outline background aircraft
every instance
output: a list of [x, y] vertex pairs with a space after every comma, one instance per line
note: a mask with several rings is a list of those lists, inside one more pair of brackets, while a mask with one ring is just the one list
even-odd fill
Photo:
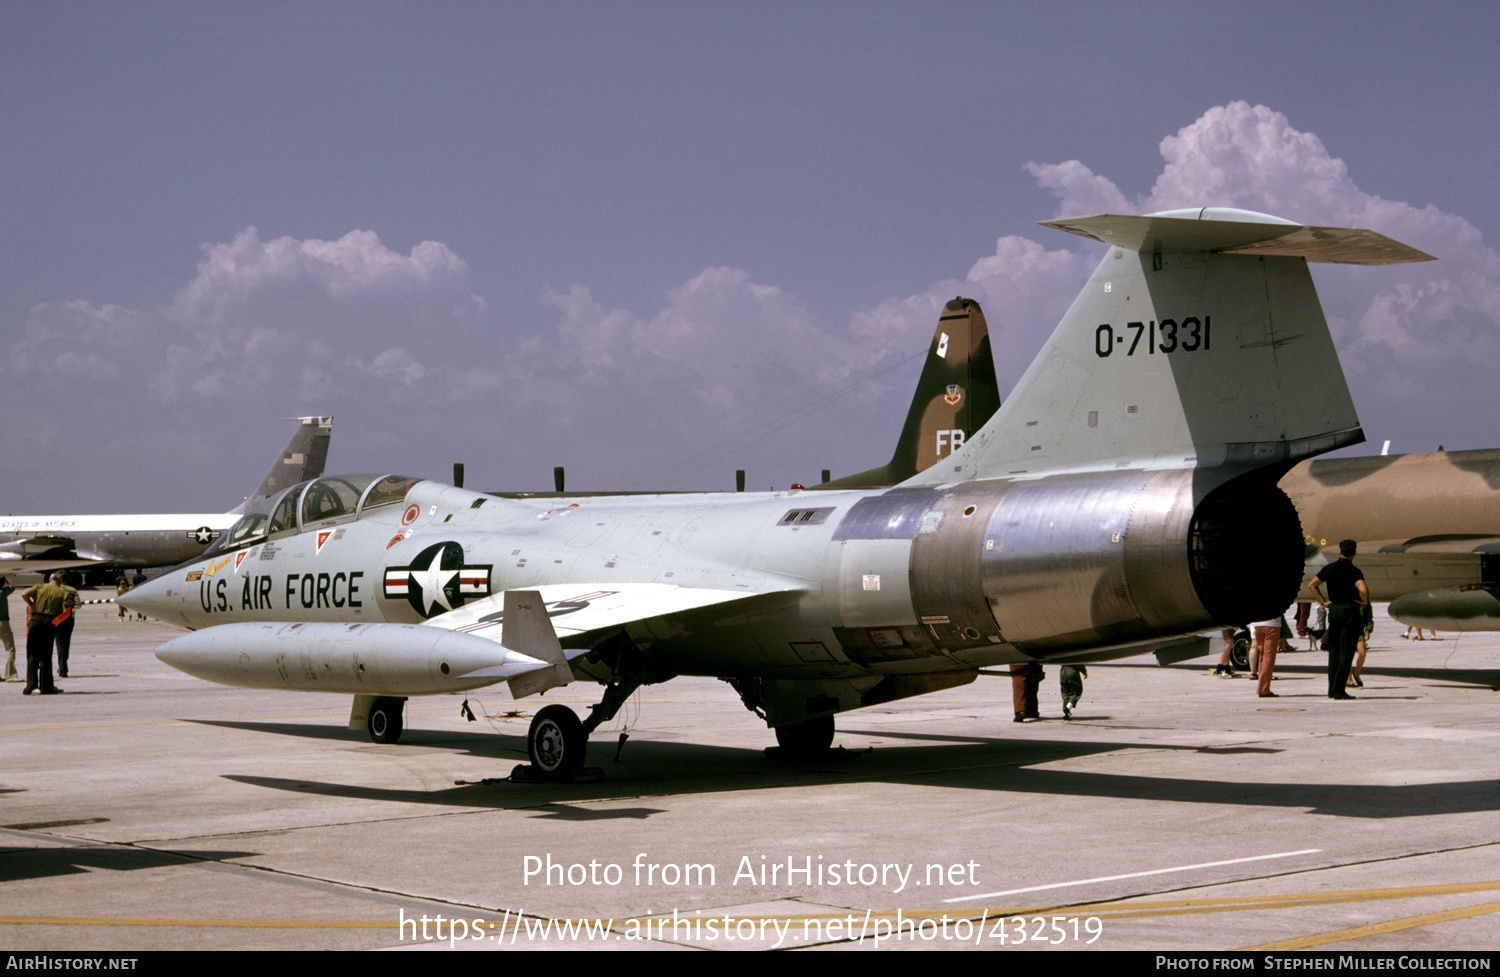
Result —
[[918, 386], [891, 460], [883, 466], [811, 487], [817, 489], [878, 488], [893, 486], [927, 469], [957, 450], [998, 411], [1001, 402], [987, 322], [977, 301], [957, 296], [943, 308]]
[[[808, 490], [890, 487], [926, 469], [957, 449], [989, 420], [1000, 405], [999, 385], [992, 356], [992, 345], [983, 311], [975, 300], [959, 296], [945, 304], [934, 332], [918, 383], [891, 460], [885, 465], [856, 474], [805, 486]], [[554, 468], [555, 492], [487, 492], [499, 498], [565, 498], [657, 494], [639, 491], [564, 492], [563, 468]], [[462, 488], [463, 464], [455, 465], [454, 485]], [[740, 480], [737, 491], [743, 491], [743, 471]]]
[[7, 516], [0, 519], [0, 573], [45, 572], [56, 569], [77, 569], [86, 572], [175, 565], [198, 555], [234, 523], [246, 509], [300, 481], [323, 475], [331, 432], [332, 417], [302, 417], [286, 447], [252, 494], [236, 508], [223, 513], [181, 514], [36, 516]]
[[1341, 459], [1319, 459], [1297, 466], [1280, 483], [1301, 513], [1309, 553], [1308, 572], [1337, 558], [1338, 541], [1349, 537], [1360, 542], [1357, 563], [1364, 572], [1373, 600], [1390, 601], [1389, 614], [1403, 624], [1452, 631], [1500, 630], [1500, 523], [1500, 450], [1487, 449]]
[[790, 750], [826, 748], [838, 712], [968, 683], [982, 667], [1028, 660], [1102, 660], [1192, 641], [1219, 621], [1264, 619], [1289, 605], [1300, 586], [1305, 545], [1295, 509], [1276, 483], [1298, 460], [1363, 440], [1306, 261], [1383, 264], [1429, 257], [1369, 231], [1306, 227], [1245, 210], [1197, 209], [1142, 217], [1104, 215], [1048, 223], [1112, 246], [1006, 404], [960, 449], [893, 488], [553, 500], [499, 499], [420, 479], [372, 475], [317, 479], [254, 507], [205, 555], [130, 593], [127, 606], [200, 630], [166, 643], [157, 655], [178, 669], [226, 684], [355, 694], [352, 722], [384, 741], [399, 735], [404, 696], [470, 690], [505, 679], [517, 698], [586, 678], [606, 686], [586, 721], [558, 704], [538, 711], [527, 738], [535, 770], [566, 777], [581, 766], [589, 735], [640, 686], [687, 673], [724, 678]]

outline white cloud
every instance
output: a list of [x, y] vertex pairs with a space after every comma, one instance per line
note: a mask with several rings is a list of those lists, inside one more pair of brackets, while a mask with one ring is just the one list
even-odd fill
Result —
[[1386, 199], [1360, 190], [1344, 161], [1332, 156], [1317, 135], [1296, 130], [1285, 116], [1267, 107], [1238, 102], [1214, 108], [1159, 144], [1165, 164], [1149, 193], [1132, 203], [1123, 195], [1111, 202], [1116, 186], [1078, 161], [1026, 167], [1059, 200], [1062, 213], [1075, 214], [1124, 207], [1140, 213], [1199, 206], [1230, 206], [1268, 213], [1307, 224], [1369, 228], [1437, 256], [1438, 262], [1379, 268], [1314, 267], [1324, 306], [1367, 429], [1400, 429], [1413, 451], [1441, 440], [1485, 444], [1486, 434], [1454, 418], [1444, 398], [1434, 398], [1432, 391], [1442, 389], [1489, 389], [1488, 366], [1500, 350], [1500, 254], [1484, 244], [1479, 230], [1461, 217], [1435, 208]]
[[[38, 304], [0, 369], [12, 402], [47, 403], [61, 397], [86, 406], [110, 444], [93, 465], [165, 466], [188, 447], [225, 466], [263, 439], [266, 419], [303, 413], [339, 414], [341, 451], [368, 447], [378, 468], [395, 445], [409, 456], [565, 451], [570, 466], [587, 457], [587, 487], [687, 485], [657, 474], [707, 445], [738, 453], [755, 444], [801, 478], [829, 464], [845, 472], [884, 460], [940, 309], [957, 294], [976, 298], [986, 310], [1003, 391], [1019, 377], [1097, 263], [1100, 245], [1047, 230], [1000, 238], [966, 270], [907, 295], [889, 296], [840, 321], [819, 322], [800, 299], [735, 267], [708, 267], [642, 310], [613, 307], [586, 283], [544, 292], [529, 330], [498, 322], [471, 286], [468, 264], [441, 242], [423, 242], [402, 255], [369, 231], [353, 231], [335, 240], [262, 239], [252, 227], [228, 241], [206, 244], [195, 273], [166, 304], [140, 308], [71, 300]], [[1469, 392], [1465, 410], [1455, 411], [1448, 390], [1485, 391], [1500, 344], [1500, 257], [1460, 215], [1367, 194], [1320, 140], [1269, 108], [1238, 103], [1217, 107], [1161, 142], [1163, 166], [1151, 187], [1135, 197], [1079, 160], [1025, 167], [1067, 215], [1227, 204], [1307, 222], [1372, 228], [1440, 257], [1439, 262], [1391, 268], [1317, 267], [1314, 272], [1364, 421], [1372, 437], [1407, 436], [1396, 449], [1419, 450], [1443, 441], [1485, 444], [1491, 406]], [[1, 435], [0, 449], [66, 474], [71, 460], [65, 428], [45, 417]], [[813, 402], [818, 418], [783, 431], [787, 415]], [[844, 389], [860, 378], [908, 364], [874, 384]]]
[[846, 375], [853, 350], [848, 338], [813, 322], [805, 306], [776, 287], [754, 283], [744, 270], [722, 267], [707, 269], [666, 295], [664, 306], [648, 318], [604, 306], [581, 284], [564, 293], [549, 289], [542, 301], [564, 313], [556, 332], [568, 355], [584, 367], [586, 379], [597, 380], [605, 370], [629, 370], [643, 376], [670, 379], [675, 389], [689, 389], [704, 403], [724, 410], [767, 396], [766, 374], [807, 375], [829, 382]]
[[[397, 346], [386, 349], [369, 361], [356, 357], [353, 361], [361, 371], [383, 380], [394, 380], [405, 386], [410, 386], [422, 380], [427, 374], [427, 369], [404, 347]], [[305, 382], [317, 382], [322, 379], [322, 374], [309, 376]]]
[[1053, 193], [1059, 200], [1057, 217], [1072, 217], [1105, 213], [1132, 213], [1134, 208], [1111, 180], [1093, 173], [1087, 166], [1076, 160], [1071, 160], [1056, 164], [1027, 163], [1023, 168], [1034, 176], [1039, 186]]
[[263, 243], [252, 226], [227, 243], [205, 244], [195, 279], [177, 294], [169, 311], [172, 316], [197, 326], [223, 320], [237, 307], [243, 307], [255, 295], [273, 291], [312, 291], [336, 300], [355, 298], [392, 298], [463, 286], [470, 274], [467, 265], [442, 243], [425, 241], [415, 246], [407, 257], [386, 248], [374, 231], [355, 230], [335, 241], [299, 240], [285, 236]]

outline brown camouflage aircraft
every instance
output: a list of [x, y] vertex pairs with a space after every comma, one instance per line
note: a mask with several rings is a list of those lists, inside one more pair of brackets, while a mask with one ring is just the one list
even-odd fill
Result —
[[959, 296], [944, 305], [917, 388], [892, 460], [883, 466], [814, 486], [820, 489], [876, 488], [893, 486], [925, 470], [961, 448], [969, 436], [980, 429], [1000, 407], [999, 391], [985, 315], [976, 301]]
[[1309, 551], [1309, 566], [1319, 566], [1336, 558], [1339, 540], [1351, 537], [1361, 543], [1357, 562], [1365, 574], [1374, 601], [1390, 600], [1418, 590], [1500, 582], [1500, 506], [1496, 505], [1496, 489], [1500, 487], [1500, 449], [1315, 460], [1297, 465], [1279, 483], [1298, 510]]
[[1356, 561], [1366, 578], [1373, 601], [1392, 601], [1391, 614], [1404, 623], [1453, 630], [1500, 630], [1500, 602], [1488, 589], [1500, 584], [1500, 449], [1313, 460], [1297, 465], [1279, 483], [1298, 510], [1308, 551], [1308, 574], [1338, 558], [1337, 542], [1348, 537], [1360, 542]]

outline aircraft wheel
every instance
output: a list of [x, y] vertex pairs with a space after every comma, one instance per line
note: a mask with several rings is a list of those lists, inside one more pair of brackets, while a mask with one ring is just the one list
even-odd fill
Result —
[[779, 746], [789, 753], [800, 756], [815, 756], [827, 751], [831, 746], [835, 731], [835, 721], [833, 716], [826, 716], [794, 723], [786, 724], [774, 728]]
[[1230, 654], [1231, 662], [1235, 668], [1244, 671], [1249, 669], [1249, 655], [1252, 642], [1248, 639], [1239, 639], [1234, 641]]
[[534, 768], [544, 776], [561, 778], [578, 770], [583, 766], [587, 749], [587, 737], [576, 714], [566, 706], [552, 705], [541, 709], [533, 719], [528, 736], [528, 750]]
[[370, 739], [376, 743], [397, 743], [403, 732], [403, 712], [404, 700], [396, 697], [385, 697], [376, 700], [372, 705], [369, 713], [367, 729]]

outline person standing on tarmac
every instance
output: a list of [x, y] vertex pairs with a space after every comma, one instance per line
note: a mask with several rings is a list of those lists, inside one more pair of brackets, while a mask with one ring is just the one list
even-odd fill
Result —
[[61, 678], [68, 678], [68, 664], [72, 635], [76, 620], [76, 610], [80, 603], [79, 591], [68, 582], [68, 572], [59, 570], [53, 575], [53, 579], [66, 591], [68, 596], [63, 620], [56, 622], [56, 633], [55, 637], [57, 676]]
[[35, 692], [45, 695], [62, 693], [53, 683], [53, 650], [57, 621], [68, 612], [68, 593], [58, 582], [50, 580], [23, 591], [23, 599], [28, 605], [27, 640], [27, 682], [22, 694], [30, 695]]
[[1038, 691], [1044, 672], [1041, 663], [1036, 661], [1023, 662], [1009, 665], [1013, 689], [1014, 722], [1020, 723], [1040, 719], [1038, 697]]
[[3, 681], [8, 682], [20, 681], [15, 664], [16, 653], [14, 640], [9, 618], [9, 598], [16, 588], [10, 584], [7, 578], [0, 576], [0, 642], [3, 642], [6, 654]]
[[[1363, 574], [1352, 562], [1357, 550], [1357, 542], [1351, 538], [1340, 542], [1340, 560], [1322, 567], [1310, 583], [1310, 589], [1321, 604], [1328, 608], [1328, 694], [1330, 699], [1347, 700], [1355, 698], [1345, 690], [1359, 639], [1364, 630], [1362, 608], [1369, 604], [1369, 592]], [[1321, 587], [1328, 586], [1328, 595], [1325, 600]]]
[[1276, 693], [1271, 691], [1270, 687], [1274, 674], [1274, 667], [1282, 635], [1283, 616], [1278, 618], [1255, 623], [1254, 632], [1256, 658], [1255, 675], [1258, 679], [1258, 697], [1276, 697]]

